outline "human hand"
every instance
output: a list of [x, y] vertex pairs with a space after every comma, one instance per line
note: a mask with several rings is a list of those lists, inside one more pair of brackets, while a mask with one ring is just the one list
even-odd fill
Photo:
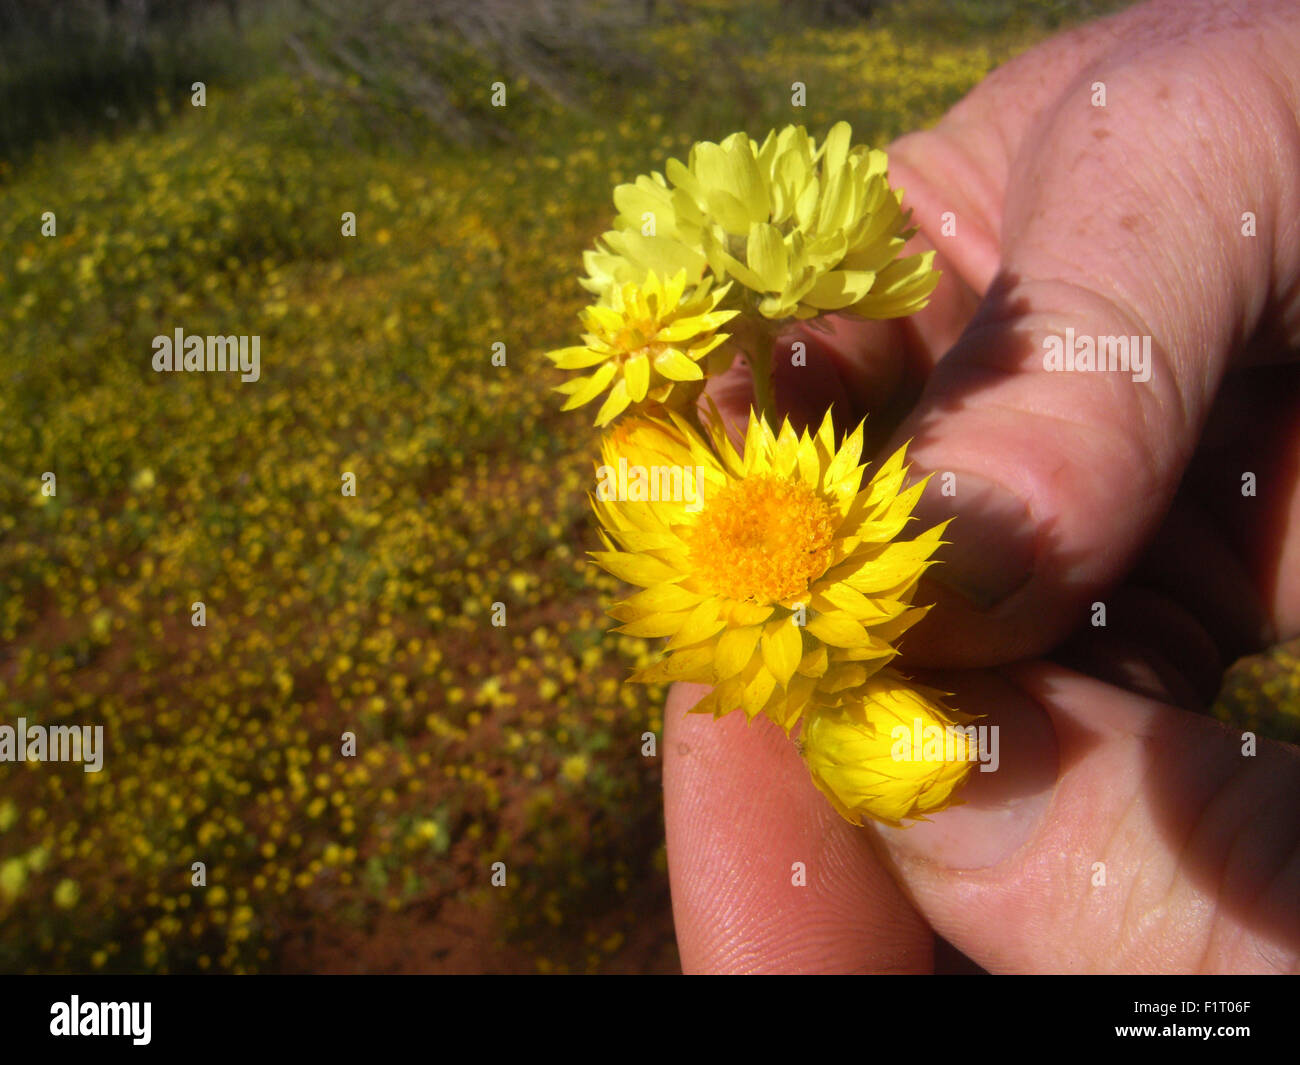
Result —
[[[918, 512], [923, 529], [955, 513], [949, 546], [916, 600], [937, 605], [902, 643], [901, 669], [936, 668], [918, 679], [956, 693], [952, 704], [1001, 728], [999, 770], [972, 774], [963, 805], [905, 830], [852, 828], [817, 794], [788, 739], [765, 721], [686, 717], [702, 688], [674, 688], [665, 719], [665, 795], [670, 871], [682, 964], [689, 971], [930, 971], [934, 930], [991, 971], [1278, 971], [1300, 966], [1300, 759], [1295, 748], [1263, 741], [1246, 757], [1241, 736], [1200, 715], [1231, 658], [1300, 632], [1300, 78], [1290, 58], [1300, 52], [1300, 20], [1289, 3], [1152, 3], [1050, 40], [990, 76], [932, 130], [904, 137], [890, 149], [890, 170], [921, 230], [909, 251], [935, 247], [944, 277], [928, 309], [906, 321], [838, 324], [833, 335], [806, 334], [807, 367], [776, 354], [776, 399], [797, 423], [833, 404], [846, 423], [866, 413], [883, 451], [910, 439], [915, 473], [936, 473]], [[1044, 337], [1151, 336], [1151, 374], [1045, 370]], [[718, 379], [712, 395], [733, 418], [749, 406], [744, 373]], [[805, 863], [807, 887], [792, 886], [792, 863]], [[1089, 625], [1096, 602], [1106, 605], [1106, 627]], [[1259, 494], [1242, 494], [1249, 472]]]

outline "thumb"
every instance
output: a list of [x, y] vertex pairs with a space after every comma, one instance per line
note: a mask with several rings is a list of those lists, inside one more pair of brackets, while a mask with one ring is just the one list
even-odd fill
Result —
[[997, 773], [975, 772], [965, 794], [967, 804], [935, 815], [933, 821], [901, 829], [878, 829], [890, 862], [915, 904], [940, 935], [992, 972], [1291, 972], [1300, 962], [1300, 820], [1300, 750], [1234, 731], [1206, 717], [1169, 707], [1057, 667], [1041, 663], [1012, 667], [1006, 677], [977, 671], [950, 679], [964, 707], [994, 723], [985, 746], [997, 755]]
[[[1242, 100], [1182, 106], [1197, 80], [1187, 76], [1187, 55], [1086, 71], [1010, 170], [1004, 203], [1000, 267], [976, 314], [954, 347], [937, 362], [915, 410], [895, 434], [891, 447], [910, 440], [914, 473], [935, 473], [916, 515], [927, 525], [955, 516], [931, 583], [937, 607], [906, 644], [909, 665], [983, 666], [1044, 653], [1084, 618], [1092, 602], [1129, 570], [1173, 498], [1224, 373], [1259, 328], [1262, 313], [1300, 262], [1293, 238], [1242, 239], [1241, 203], [1275, 204], [1282, 220], [1289, 195], [1267, 165], [1268, 133], [1230, 113]], [[1104, 79], [1116, 104], [1091, 108], [1087, 85]], [[925, 174], [924, 143], [915, 143], [910, 170]], [[1206, 154], [1198, 130], [1218, 129], [1216, 149]]]

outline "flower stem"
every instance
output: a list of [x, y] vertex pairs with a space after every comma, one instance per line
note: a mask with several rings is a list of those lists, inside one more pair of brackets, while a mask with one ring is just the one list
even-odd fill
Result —
[[770, 427], [775, 428], [775, 411], [772, 380], [772, 351], [776, 336], [774, 326], [764, 318], [746, 314], [742, 326], [736, 330], [738, 338], [750, 364], [754, 397], [754, 406]]

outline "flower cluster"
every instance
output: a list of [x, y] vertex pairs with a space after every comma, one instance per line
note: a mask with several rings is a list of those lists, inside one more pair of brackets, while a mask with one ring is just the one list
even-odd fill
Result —
[[808, 318], [830, 311], [845, 311], [872, 318], [901, 317], [920, 309], [937, 280], [926, 255], [897, 256], [912, 231], [905, 228], [899, 192], [888, 187], [885, 153], [850, 146], [851, 128], [841, 121], [819, 148], [801, 126], [770, 132], [760, 147], [740, 132], [718, 143], [704, 142], [694, 145], [686, 165], [670, 158], [665, 176], [657, 172], [615, 189], [616, 225], [585, 258], [589, 276], [584, 286], [599, 295], [650, 270], [682, 269], [695, 281], [707, 270], [720, 280], [734, 278], [748, 289], [759, 312], [767, 319]]
[[[970, 769], [971, 748], [960, 728], [946, 758], [926, 759], [893, 743], [897, 731], [950, 730], [968, 720], [891, 668], [899, 637], [925, 613], [912, 599], [945, 528], [904, 534], [923, 485], [906, 488], [903, 449], [866, 471], [862, 426], [838, 439], [829, 410], [814, 433], [774, 424], [770, 399], [770, 344], [784, 324], [833, 312], [872, 318], [902, 317], [922, 307], [937, 281], [930, 254], [901, 255], [912, 229], [887, 178], [885, 153], [851, 145], [850, 127], [839, 122], [820, 145], [800, 126], [772, 132], [759, 144], [742, 133], [692, 146], [688, 160], [615, 188], [616, 223], [585, 256], [585, 286], [596, 299], [582, 315], [584, 344], [549, 353], [558, 367], [589, 372], [560, 386], [571, 410], [609, 391], [595, 421], [605, 432], [594, 504], [605, 548], [593, 557], [607, 572], [641, 589], [610, 611], [625, 635], [668, 640], [662, 655], [631, 678], [647, 682], [689, 681], [713, 686], [694, 712], [764, 714], [789, 734], [796, 729], [813, 780], [845, 819], [896, 824], [944, 807]], [[739, 451], [730, 440], [715, 407], [699, 417], [703, 385], [741, 351], [754, 369], [755, 403]]]

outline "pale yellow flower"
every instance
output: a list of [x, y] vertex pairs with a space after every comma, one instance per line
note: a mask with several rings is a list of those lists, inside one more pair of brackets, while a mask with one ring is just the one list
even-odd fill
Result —
[[851, 127], [840, 121], [819, 146], [800, 125], [770, 132], [760, 145], [739, 132], [718, 143], [700, 142], [693, 146], [686, 165], [671, 158], [664, 169], [615, 188], [614, 199], [619, 212], [614, 226], [585, 257], [587, 289], [603, 297], [620, 284], [638, 280], [651, 270], [682, 269], [693, 279], [703, 277], [706, 267], [719, 280], [734, 279], [750, 290], [756, 310], [768, 319], [808, 318], [837, 310], [868, 318], [900, 318], [921, 309], [938, 280], [931, 252], [900, 258], [903, 246], [914, 231], [901, 208], [901, 191], [889, 187], [885, 152], [851, 145]]

